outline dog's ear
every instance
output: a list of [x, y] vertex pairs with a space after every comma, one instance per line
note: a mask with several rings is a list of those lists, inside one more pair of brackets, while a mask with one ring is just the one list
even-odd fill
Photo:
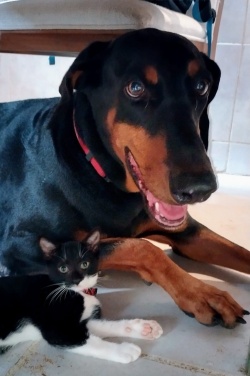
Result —
[[69, 99], [72, 94], [74, 89], [77, 89], [77, 84], [79, 80], [83, 73], [88, 71], [89, 68], [94, 69], [98, 69], [99, 64], [102, 60], [107, 49], [111, 42], [100, 42], [98, 41], [91, 44], [78, 55], [64, 76], [60, 86], [59, 91], [63, 99]]
[[208, 149], [209, 137], [209, 125], [208, 110], [208, 106], [215, 96], [218, 89], [221, 75], [221, 72], [219, 66], [212, 60], [206, 55], [203, 53], [201, 53], [202, 57], [207, 69], [208, 69], [212, 76], [213, 80], [212, 86], [209, 93], [208, 102], [202, 113], [200, 120], [199, 126], [200, 130], [200, 135], [206, 150]]
[[203, 53], [201, 53], [202, 57], [207, 69], [208, 69], [212, 76], [213, 80], [212, 86], [210, 92], [208, 100], [208, 104], [209, 103], [212, 101], [215, 96], [218, 89], [221, 75], [221, 71], [218, 65], [205, 54]]

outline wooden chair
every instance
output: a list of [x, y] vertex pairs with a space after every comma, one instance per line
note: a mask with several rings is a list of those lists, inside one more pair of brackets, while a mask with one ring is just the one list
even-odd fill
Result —
[[[74, 56], [87, 45], [96, 40], [104, 41], [112, 39], [128, 31], [148, 27], [154, 27], [159, 29], [178, 33], [188, 38], [203, 52], [207, 52], [206, 24], [197, 22], [189, 15], [184, 15], [142, 0], [45, 0], [41, 1], [35, 0], [0, 0], [0, 52], [15, 53]], [[212, 7], [216, 10], [217, 15], [214, 27], [211, 56], [214, 58], [223, 3], [223, 0], [212, 0]]]

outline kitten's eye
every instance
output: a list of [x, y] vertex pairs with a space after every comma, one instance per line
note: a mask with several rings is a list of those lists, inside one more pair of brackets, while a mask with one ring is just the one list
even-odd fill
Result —
[[68, 272], [69, 269], [68, 268], [66, 265], [63, 265], [59, 267], [58, 270], [62, 273], [64, 274]]
[[89, 262], [85, 261], [86, 262], [82, 262], [80, 266], [81, 266], [81, 269], [87, 269], [89, 265]]

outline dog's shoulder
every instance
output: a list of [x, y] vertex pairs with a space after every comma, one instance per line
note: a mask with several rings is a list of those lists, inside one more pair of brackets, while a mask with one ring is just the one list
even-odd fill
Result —
[[5, 127], [9, 127], [10, 125], [14, 126], [18, 126], [18, 124], [22, 124], [24, 120], [26, 124], [26, 128], [29, 124], [26, 119], [32, 120], [36, 114], [40, 114], [48, 112], [57, 106], [59, 102], [60, 98], [54, 98], [32, 99], [0, 103], [1, 131]]
[[19, 146], [27, 143], [34, 133], [39, 134], [45, 129], [51, 118], [55, 108], [59, 102], [59, 98], [47, 98], [43, 99], [32, 99], [17, 101], [2, 103], [0, 103], [0, 129], [1, 133], [0, 146], [0, 154], [4, 153], [5, 162], [8, 158], [8, 152], [6, 155], [6, 150], [15, 150], [15, 154], [21, 154], [17, 152]]

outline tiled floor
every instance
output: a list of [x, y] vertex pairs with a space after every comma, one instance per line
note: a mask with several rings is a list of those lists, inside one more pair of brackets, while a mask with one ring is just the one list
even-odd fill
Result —
[[[219, 376], [237, 376], [246, 374], [245, 370], [250, 332], [250, 317], [247, 324], [239, 326], [233, 330], [228, 330], [218, 327], [210, 328], [202, 326], [182, 313], [164, 291], [154, 285], [148, 287], [136, 276], [123, 273], [109, 273], [102, 283], [104, 287], [100, 289], [99, 297], [103, 304], [104, 315], [108, 318], [130, 318], [137, 317], [157, 319], [164, 329], [164, 333], [162, 337], [154, 342], [147, 342], [140, 340], [130, 340], [141, 346], [143, 354], [141, 358], [135, 362], [128, 365], [124, 365], [68, 354], [50, 347], [45, 342], [35, 343], [28, 343], [17, 346], [0, 358], [0, 376], [24, 376], [35, 375], [44, 376], [65, 375], [105, 376], [109, 375], [130, 376], [164, 376], [200, 376], [204, 375]], [[195, 217], [221, 234], [250, 249], [249, 215], [250, 209], [250, 177], [228, 176], [220, 176], [220, 190], [207, 202], [201, 205], [196, 205], [190, 210]], [[250, 277], [239, 273], [216, 267], [203, 265], [183, 259], [177, 256], [173, 256], [174, 260], [180, 264], [183, 268], [208, 282], [222, 289], [228, 290], [246, 309], [250, 309]]]

